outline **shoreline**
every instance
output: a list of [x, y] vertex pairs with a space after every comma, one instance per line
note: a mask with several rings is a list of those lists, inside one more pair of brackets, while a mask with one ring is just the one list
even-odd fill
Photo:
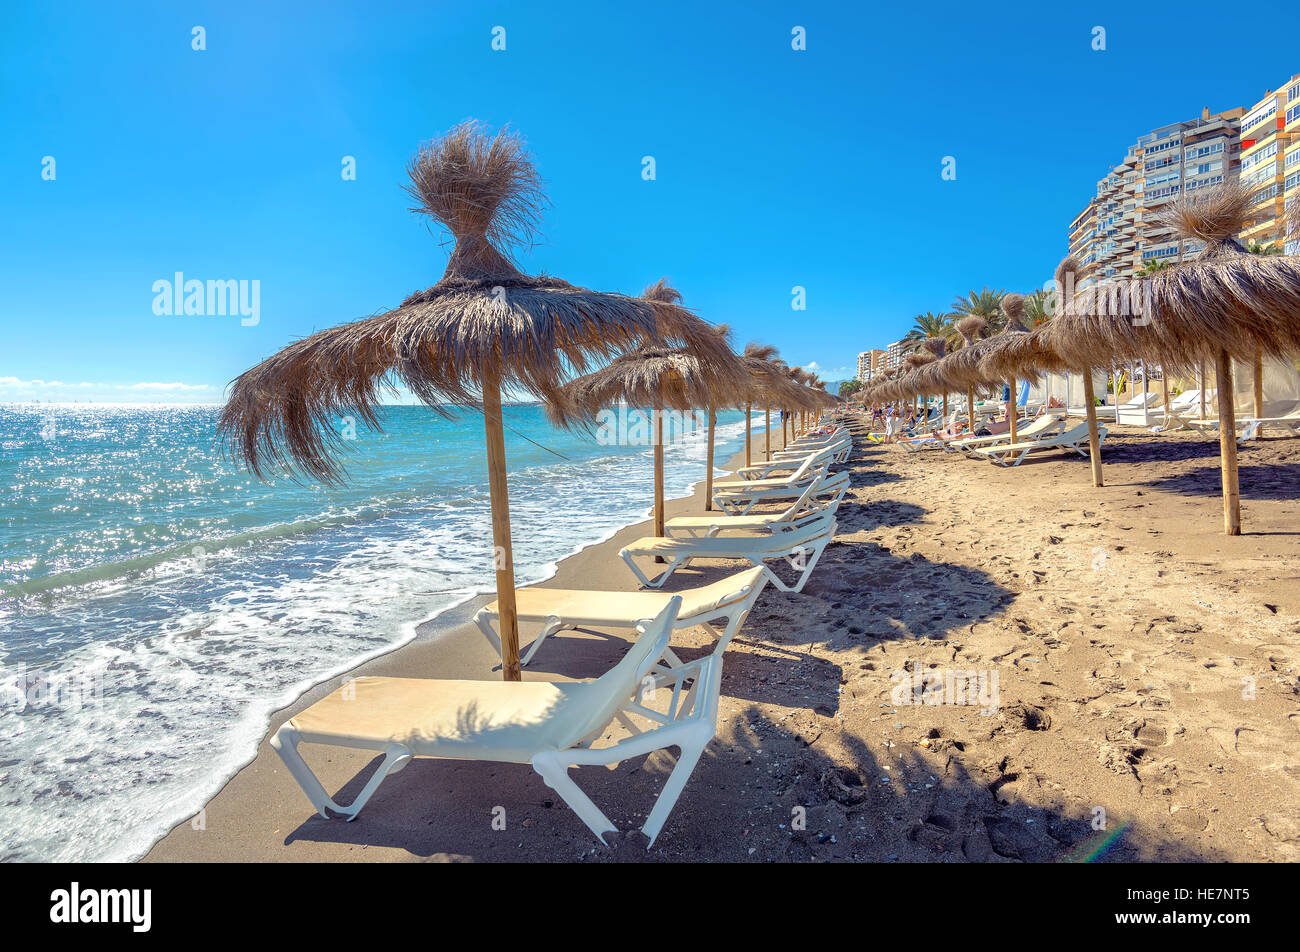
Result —
[[[196, 816], [210, 830], [214, 812], [224, 816], [230, 799], [241, 799], [244, 788], [257, 789], [272, 775], [277, 792], [291, 801], [296, 797], [313, 817], [314, 813], [268, 743], [281, 724], [349, 680], [363, 675], [433, 677], [487, 680], [499, 675], [499, 660], [471, 620], [477, 609], [495, 598], [495, 593], [473, 595], [427, 619], [410, 622], [411, 636], [299, 692], [293, 701], [274, 710], [252, 757], [244, 760], [198, 813], [182, 819], [133, 861], [201, 861], [217, 858], [203, 855], [202, 832], [193, 828]], [[626, 524], [605, 537], [588, 542], [556, 561], [554, 570], [543, 580], [527, 583], [528, 587], [587, 588], [602, 590], [636, 590], [635, 580], [616, 554], [628, 541], [653, 532], [653, 516]], [[666, 517], [702, 509], [704, 478], [693, 483], [688, 495], [665, 499]], [[579, 674], [547, 672], [559, 679], [595, 677], [613, 665], [622, 652], [620, 640], [609, 643], [609, 656], [591, 660]], [[743, 432], [741, 449], [715, 469], [729, 474], [744, 463]], [[752, 430], [756, 456], [762, 457], [762, 422]], [[525, 680], [535, 680], [528, 675], [546, 670], [541, 656], [525, 670]], [[780, 420], [774, 420], [773, 443], [775, 449], [781, 436]], [[530, 640], [529, 629], [523, 629], [520, 640]], [[194, 842], [185, 833], [199, 834]]]

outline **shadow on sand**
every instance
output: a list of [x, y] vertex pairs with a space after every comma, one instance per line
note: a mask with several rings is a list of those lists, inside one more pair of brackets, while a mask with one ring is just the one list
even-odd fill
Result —
[[[1291, 500], [1300, 496], [1300, 463], [1269, 463], [1265, 464], [1248, 464], [1239, 466], [1239, 486], [1241, 498], [1248, 500]], [[1201, 467], [1179, 474], [1138, 484], [1155, 490], [1185, 495], [1218, 496], [1222, 495], [1221, 471], [1216, 465]]]
[[[674, 760], [662, 752], [623, 763], [614, 771], [587, 767], [571, 771], [577, 782], [625, 833], [610, 836], [610, 848], [602, 848], [573, 812], [550, 791], [529, 766], [419, 760], [388, 780], [354, 823], [310, 817], [285, 839], [400, 848], [419, 858], [436, 861], [644, 861], [781, 862], [831, 861], [916, 862], [1191, 861], [1212, 859], [1127, 822], [1119, 805], [1109, 809], [1105, 829], [1094, 829], [1093, 806], [1045, 792], [1004, 760], [971, 771], [950, 754], [980, 744], [977, 737], [948, 736], [927, 723], [927, 707], [899, 708], [888, 716], [907, 720], [885, 764], [862, 738], [839, 732], [835, 751], [826, 750], [829, 718], [807, 710], [777, 720], [750, 706], [711, 742], [652, 850], [637, 829]], [[339, 791], [345, 801], [359, 791], [379, 758]], [[999, 714], [991, 716], [992, 730], [1033, 730]], [[494, 811], [507, 822], [505, 829], [493, 829]], [[1035, 803], [1024, 800], [1020, 789], [1035, 791]]]

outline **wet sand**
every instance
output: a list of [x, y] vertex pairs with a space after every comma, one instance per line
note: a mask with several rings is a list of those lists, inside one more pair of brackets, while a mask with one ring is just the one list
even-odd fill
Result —
[[[1093, 489], [1086, 459], [1054, 456], [1007, 470], [939, 451], [917, 454], [860, 440], [836, 537], [801, 595], [767, 589], [726, 655], [718, 731], [650, 852], [633, 832], [606, 850], [528, 766], [418, 760], [387, 780], [354, 823], [318, 818], [264, 739], [256, 756], [205, 808], [201, 831], [182, 823], [148, 853], [150, 861], [806, 861], [1295, 860], [1300, 851], [1300, 440], [1267, 439], [1242, 446], [1243, 537], [1223, 537], [1216, 440], [1194, 433], [1153, 436], [1135, 428], [1114, 428], [1105, 453], [1107, 487]], [[437, 621], [438, 636], [405, 646], [348, 674], [491, 678], [495, 656], [469, 620], [474, 605]], [[608, 770], [584, 767], [573, 775], [621, 828], [635, 828], [652, 802], [673, 759], [659, 752]], [[589, 678], [607, 670], [627, 646], [626, 636], [567, 631], [546, 642], [524, 678]], [[633, 580], [616, 551], [649, 528], [644, 522], [566, 560], [549, 586], [632, 590]], [[360, 752], [304, 746], [326, 787], [346, 802], [360, 788], [378, 760]], [[696, 628], [674, 637], [674, 649], [686, 660], [710, 651], [714, 634]], [[670, 590], [713, 580], [737, 565], [680, 570]], [[335, 686], [343, 677], [318, 688], [273, 719], [271, 729]], [[700, 486], [693, 499], [670, 502], [669, 514], [701, 508]], [[507, 830], [491, 828], [495, 806], [505, 807]]]

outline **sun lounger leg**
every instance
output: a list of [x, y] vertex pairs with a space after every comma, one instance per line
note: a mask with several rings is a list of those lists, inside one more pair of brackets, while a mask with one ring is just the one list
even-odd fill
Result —
[[641, 584], [645, 587], [654, 588], [660, 588], [671, 576], [677, 567], [685, 561], [689, 560], [689, 556], [676, 556], [665, 567], [660, 575], [652, 582], [637, 565], [632, 554], [627, 548], [620, 551], [620, 555]]
[[682, 739], [678, 759], [650, 813], [641, 829], [652, 845], [661, 831], [713, 733], [712, 726], [699, 722], [697, 730], [692, 730], [691, 736]]
[[561, 797], [597, 837], [606, 846], [605, 834], [618, 830], [609, 819], [577, 785], [569, 775], [569, 766], [560, 759], [564, 754], [546, 750], [532, 759], [533, 768], [540, 774], [547, 785]]
[[793, 585], [787, 585], [768, 567], [773, 583], [782, 591], [797, 593], [801, 591], [830, 539], [829, 535], [819, 540], [792, 550], [783, 557], [790, 566], [801, 574]]
[[528, 665], [546, 638], [567, 627], [561, 619], [556, 616], [549, 616], [546, 621], [541, 631], [521, 660], [521, 667]]
[[[811, 544], [811, 557], [807, 559], [805, 567], [800, 577], [793, 588], [793, 592], [801, 592], [826, 547], [831, 540], [829, 534], [819, 541]], [[806, 546], [805, 551], [810, 548]]]
[[500, 639], [493, 626], [493, 621], [497, 616], [483, 609], [479, 609], [472, 619], [491, 646], [498, 657], [501, 657], [501, 644]]
[[384, 759], [370, 779], [350, 805], [344, 806], [337, 803], [328, 795], [314, 773], [306, 763], [297, 748], [302, 736], [286, 723], [273, 736], [270, 743], [320, 815], [328, 819], [327, 808], [344, 815], [349, 822], [355, 818], [385, 778], [391, 773], [399, 772], [410, 759], [410, 751], [398, 744], [392, 744], [384, 751]]

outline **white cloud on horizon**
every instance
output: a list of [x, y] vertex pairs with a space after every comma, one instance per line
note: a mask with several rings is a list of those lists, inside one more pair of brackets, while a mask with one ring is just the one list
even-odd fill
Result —
[[834, 381], [848, 379], [852, 378], [856, 376], [856, 371], [852, 370], [848, 367], [842, 366], [828, 370], [824, 368], [816, 361], [811, 361], [805, 367], [805, 369], [816, 373], [825, 380]]
[[30, 402], [38, 399], [47, 402], [96, 400], [106, 402], [127, 398], [127, 394], [134, 394], [133, 399], [147, 401], [165, 396], [172, 400], [183, 396], [191, 399], [210, 400], [221, 397], [220, 390], [208, 384], [192, 384], [176, 381], [142, 381], [133, 383], [69, 382], [36, 378], [24, 379], [14, 376], [0, 376], [0, 402]]

